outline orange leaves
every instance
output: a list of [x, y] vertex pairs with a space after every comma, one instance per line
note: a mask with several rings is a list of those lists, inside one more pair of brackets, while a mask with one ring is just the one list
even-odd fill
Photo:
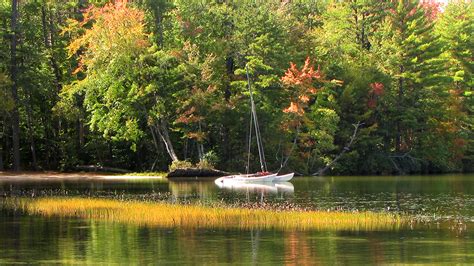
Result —
[[176, 120], [177, 124], [178, 123], [188, 124], [201, 121], [204, 118], [201, 116], [196, 114], [196, 109], [193, 105], [191, 108], [183, 112]]
[[283, 84], [290, 86], [303, 86], [308, 89], [312, 89], [312, 84], [315, 79], [320, 79], [322, 76], [319, 67], [317, 71], [315, 71], [313, 66], [311, 66], [309, 57], [308, 56], [303, 67], [300, 71], [295, 64], [290, 61], [290, 67], [285, 73], [282, 79]]
[[304, 103], [308, 103], [310, 99], [307, 95], [301, 95], [298, 97], [300, 101]]
[[300, 115], [304, 114], [304, 111], [298, 103], [296, 102], [291, 101], [290, 105], [289, 107], [284, 109], [283, 112], [286, 113], [292, 113]]
[[300, 71], [294, 63], [290, 62], [290, 68], [286, 71], [284, 76], [281, 79], [283, 83], [287, 88], [291, 88], [290, 94], [291, 99], [290, 106], [284, 109], [283, 112], [296, 114], [297, 116], [301, 116], [305, 113], [304, 108], [307, 106], [311, 99], [310, 97], [318, 91], [314, 86], [315, 82], [322, 81], [323, 77], [319, 67], [316, 71], [311, 64], [310, 57], [307, 57], [303, 66]]
[[102, 7], [91, 6], [84, 10], [83, 15], [83, 19], [81, 22], [75, 21], [71, 21], [65, 32], [81, 33], [68, 45], [69, 55], [79, 54], [79, 67], [73, 72], [78, 73], [86, 68], [92, 68], [99, 64], [105, 63], [106, 64], [117, 58], [131, 58], [136, 56], [149, 46], [145, 32], [144, 15], [143, 11], [127, 6], [128, 0], [117, 0]]

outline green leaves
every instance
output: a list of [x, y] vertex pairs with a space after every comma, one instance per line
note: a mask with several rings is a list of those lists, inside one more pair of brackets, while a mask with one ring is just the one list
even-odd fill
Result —
[[7, 75], [3, 73], [0, 72], [0, 99], [2, 100], [2, 104], [0, 106], [0, 115], [4, 115], [13, 110], [14, 106], [14, 102], [10, 92], [11, 81]]

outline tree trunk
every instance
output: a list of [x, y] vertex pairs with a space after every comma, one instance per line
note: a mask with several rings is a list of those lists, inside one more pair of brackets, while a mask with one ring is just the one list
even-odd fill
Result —
[[4, 166], [3, 159], [3, 151], [2, 144], [0, 144], [0, 171], [3, 171], [4, 169], [3, 164]]
[[3, 139], [0, 139], [0, 171], [3, 171], [4, 170], [3, 155], [3, 142], [2, 144]]
[[28, 103], [26, 104], [27, 110], [27, 119], [28, 133], [30, 141], [30, 149], [32, 156], [32, 166], [34, 170], [37, 170], [37, 165], [36, 148], [34, 138], [32, 123], [31, 99], [31, 95], [28, 95]]
[[[47, 51], [47, 54], [49, 59], [49, 63], [53, 73], [54, 77], [53, 81], [56, 89], [56, 100], [60, 101], [59, 100], [59, 95], [62, 89], [61, 79], [61, 74], [60, 69], [55, 59], [54, 54], [54, 30], [53, 15], [54, 14], [50, 13], [49, 20], [47, 14], [46, 3], [47, 2], [43, 1], [41, 12], [43, 39], [44, 45]], [[57, 125], [57, 134], [58, 138], [60, 136], [62, 120], [58, 118]]]
[[51, 67], [52, 68], [54, 76], [54, 83], [57, 90], [58, 100], [59, 98], [59, 93], [60, 93], [62, 89], [61, 78], [62, 80], [60, 69], [58, 65], [54, 55], [55, 35], [54, 27], [53, 14], [50, 14], [49, 23], [49, 29], [48, 33], [49, 41], [49, 45], [48, 47], [50, 51], [50, 56], [49, 54]]
[[163, 14], [164, 10], [161, 10], [159, 5], [158, 4], [155, 17], [156, 19], [156, 24], [158, 36], [158, 45], [160, 49], [162, 49], [164, 45], [164, 38], [163, 31], [164, 29], [162, 21], [163, 19]]
[[78, 143], [80, 150], [85, 144], [85, 131], [84, 124], [82, 120], [83, 119], [78, 119], [77, 124], [78, 122]]
[[18, 76], [17, 78], [18, 68], [16, 55], [17, 49], [17, 38], [18, 30], [17, 26], [18, 20], [18, 0], [12, 0], [11, 29], [11, 63], [12, 95], [14, 103], [14, 107], [11, 115], [12, 129], [13, 160], [13, 171], [21, 171], [20, 162], [20, 140], [19, 113], [18, 108], [19, 104], [18, 89]]
[[156, 129], [162, 140], [169, 155], [173, 162], [174, 161], [178, 161], [178, 158], [175, 152], [171, 141], [169, 135], [169, 131], [167, 127], [167, 123], [163, 120], [159, 122], [159, 123], [156, 127]]
[[188, 151], [189, 139], [187, 138], [186, 137], [183, 149], [183, 157], [185, 161], [188, 157]]
[[0, 120], [1, 121], [2, 121], [0, 128], [0, 171], [2, 171], [4, 170], [3, 153], [3, 144], [5, 134], [4, 125], [4, 121]]
[[[403, 79], [401, 76], [398, 81], [398, 90], [397, 109], [398, 115], [396, 125], [396, 151], [399, 152], [401, 151], [401, 138], [402, 140], [401, 133], [402, 130], [401, 125], [401, 118], [400, 118], [402, 110], [402, 103], [404, 91], [403, 88]], [[400, 69], [400, 74], [403, 74], [404, 70], [404, 68], [401, 64]]]
[[331, 162], [317, 172], [312, 174], [314, 176], [320, 176], [324, 175], [326, 171], [330, 169], [330, 167], [336, 163], [346, 152], [350, 150], [350, 148], [352, 145], [357, 136], [358, 131], [360, 126], [364, 124], [365, 123], [358, 122], [357, 124], [353, 124], [354, 128], [353, 135], [352, 135], [350, 140], [347, 144], [343, 149], [340, 154], [335, 157]]
[[[202, 142], [203, 141], [197, 140], [198, 153], [199, 161], [201, 161], [203, 159], [204, 155], [204, 146]], [[200, 121], [199, 122], [199, 133], [202, 133], [202, 125]]]
[[151, 126], [149, 126], [151, 134], [152, 134], [153, 143], [156, 151], [156, 153], [157, 157], [160, 153], [160, 148], [159, 146], [157, 137], [155, 131], [155, 127]]
[[200, 142], [195, 143], [197, 144], [197, 146], [199, 161], [201, 161], [203, 159], [204, 155], [204, 148], [202, 143]]

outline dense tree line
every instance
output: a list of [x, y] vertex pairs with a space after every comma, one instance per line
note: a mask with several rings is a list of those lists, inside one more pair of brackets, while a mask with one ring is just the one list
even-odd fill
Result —
[[[166, 170], [171, 163], [186, 165], [185, 161], [204, 167], [215, 164], [219, 169], [243, 171], [249, 159], [253, 170], [259, 169], [255, 143], [248, 143], [250, 110], [247, 74], [254, 94], [269, 169], [283, 168], [305, 174], [315, 173], [326, 166], [334, 174], [385, 174], [472, 171], [474, 167], [473, 107], [474, 9], [471, 1], [453, 0], [444, 6], [434, 1], [401, 0], [293, 1], [229, 1], [139, 0], [133, 1], [69, 0], [0, 0], [0, 169], [52, 169], [71, 170], [78, 165], [91, 164], [124, 168], [137, 171]], [[248, 146], [255, 152], [247, 158]]]

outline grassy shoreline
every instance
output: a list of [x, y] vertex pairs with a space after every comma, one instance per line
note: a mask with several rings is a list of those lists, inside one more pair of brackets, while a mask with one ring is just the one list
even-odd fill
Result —
[[36, 199], [18, 198], [8, 198], [3, 200], [3, 207], [7, 209], [21, 210], [30, 215], [39, 215], [49, 217], [71, 217], [129, 224], [178, 228], [195, 228], [248, 229], [253, 228], [291, 230], [338, 230], [361, 231], [396, 230], [407, 224], [408, 220], [400, 215], [387, 213], [361, 212], [292, 211], [281, 211], [239, 208], [230, 208], [193, 205], [183, 205], [163, 203], [157, 203], [134, 201], [123, 201], [108, 199], [78, 198], [40, 198]]
[[124, 173], [110, 173], [88, 172], [67, 172], [45, 171], [24, 171], [22, 172], [0, 171], [0, 180], [23, 181], [34, 181], [57, 180], [111, 180], [134, 179], [155, 179], [162, 178], [166, 177], [166, 173], [162, 172]]

